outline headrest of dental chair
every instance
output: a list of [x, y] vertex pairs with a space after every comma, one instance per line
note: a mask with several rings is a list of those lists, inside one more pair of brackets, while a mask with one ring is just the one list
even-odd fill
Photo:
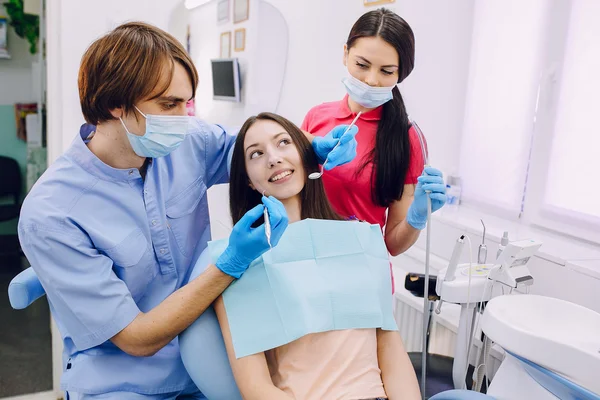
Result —
[[30, 267], [20, 273], [14, 278], [11, 281], [8, 288], [9, 301], [13, 309], [23, 309], [27, 307], [39, 298], [43, 296], [45, 292], [38, 278], [33, 269]]

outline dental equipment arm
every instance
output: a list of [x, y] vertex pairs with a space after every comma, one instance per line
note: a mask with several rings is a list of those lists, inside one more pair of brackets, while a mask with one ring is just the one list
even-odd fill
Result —
[[421, 399], [421, 395], [416, 375], [409, 357], [403, 345], [402, 340], [398, 331], [388, 331], [377, 329], [377, 349], [379, 366], [385, 391], [389, 400], [416, 400]]
[[457, 240], [450, 260], [448, 268], [444, 277], [444, 281], [453, 281], [455, 278], [456, 269], [458, 264], [459, 259], [461, 254], [465, 236], [461, 235]]
[[[452, 281], [456, 279], [456, 271], [459, 259], [461, 254], [465, 236], [461, 235], [457, 240], [447, 269], [443, 281]], [[440, 314], [443, 301], [441, 298], [441, 288], [440, 290], [440, 299], [437, 306], [436, 311], [435, 309], [436, 314]]]
[[477, 262], [480, 264], [485, 264], [487, 260], [487, 247], [485, 243], [486, 229], [485, 225], [483, 221], [484, 220], [480, 220], [483, 226], [482, 242], [479, 247], [478, 252], [478, 257]]
[[228, 356], [234, 377], [241, 394], [245, 400], [294, 400], [284, 392], [275, 386], [272, 381], [264, 352], [236, 359], [234, 350], [228, 321], [222, 297], [219, 297], [214, 304], [214, 308], [220, 325]]
[[442, 301], [458, 304], [461, 306], [461, 311], [455, 348], [455, 359], [453, 365], [453, 377], [455, 388], [464, 388], [470, 348], [473, 335], [477, 330], [477, 324], [474, 319], [477, 312], [476, 304], [491, 300], [493, 293], [493, 284], [497, 282], [513, 288], [530, 285], [534, 282], [529, 272], [527, 265], [531, 258], [540, 247], [542, 243], [534, 240], [522, 240], [509, 243], [494, 264], [486, 264], [474, 266], [469, 263], [453, 266], [453, 261], [449, 265], [448, 270], [454, 269], [456, 273], [439, 271], [447, 277], [454, 275], [455, 279], [438, 280], [436, 284], [436, 291]]

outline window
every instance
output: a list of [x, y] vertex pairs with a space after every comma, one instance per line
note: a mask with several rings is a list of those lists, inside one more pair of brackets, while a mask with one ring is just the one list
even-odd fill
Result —
[[542, 0], [525, 1], [512, 0], [499, 2], [476, 2], [474, 16], [471, 57], [462, 143], [460, 171], [463, 182], [463, 199], [467, 202], [490, 205], [515, 217], [520, 214], [526, 176], [539, 78], [540, 45], [543, 27], [543, 12], [546, 2]]
[[597, 43], [600, 31], [597, 18], [600, 14], [600, 2], [593, 0], [579, 0], [571, 2], [521, 1], [511, 0], [500, 2], [477, 2], [475, 6], [471, 61], [463, 133], [460, 168], [465, 202], [499, 210], [505, 215], [581, 238], [600, 243], [600, 186], [595, 175], [600, 155], [600, 74], [600, 48]]

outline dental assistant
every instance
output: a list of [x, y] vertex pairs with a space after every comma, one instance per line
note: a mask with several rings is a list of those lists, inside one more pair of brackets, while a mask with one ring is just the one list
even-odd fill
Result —
[[382, 8], [366, 13], [357, 20], [351, 30], [344, 48], [343, 61], [349, 74], [342, 80], [348, 94], [340, 101], [322, 104], [311, 109], [304, 119], [302, 129], [314, 135], [313, 147], [318, 147], [322, 136], [329, 132], [333, 126], [350, 123], [358, 112], [363, 111], [357, 122], [357, 155], [352, 162], [324, 173], [322, 177], [328, 198], [337, 212], [346, 217], [352, 217], [385, 227], [385, 240], [389, 253], [395, 256], [407, 250], [418, 239], [419, 233], [426, 225], [427, 213], [426, 190], [431, 191], [432, 211], [437, 211], [445, 204], [446, 198], [442, 172], [428, 166], [423, 173], [424, 163], [420, 142], [414, 127], [410, 124], [405, 106], [397, 84], [403, 81], [413, 69], [415, 52], [413, 32], [408, 24], [394, 12]]
[[[228, 182], [228, 154], [233, 147], [235, 136], [221, 128], [186, 116], [186, 103], [194, 97], [198, 79], [193, 63], [179, 42], [166, 32], [145, 23], [131, 22], [118, 27], [93, 43], [83, 55], [78, 79], [81, 108], [87, 123], [64, 154], [55, 161], [38, 181], [24, 201], [19, 223], [19, 237], [25, 254], [41, 281], [64, 343], [61, 388], [67, 392], [67, 399], [149, 399], [204, 398], [191, 380], [181, 360], [177, 335], [194, 322], [234, 279], [239, 278], [253, 260], [269, 249], [263, 225], [252, 227], [263, 215], [264, 207], [268, 209], [272, 229], [271, 242], [275, 246], [288, 224], [287, 216], [276, 200], [267, 199], [246, 213], [233, 228], [229, 245], [217, 262], [188, 283], [191, 270], [210, 239], [210, 229], [206, 190], [213, 185]], [[349, 138], [333, 162], [340, 164], [350, 160], [354, 138]]]

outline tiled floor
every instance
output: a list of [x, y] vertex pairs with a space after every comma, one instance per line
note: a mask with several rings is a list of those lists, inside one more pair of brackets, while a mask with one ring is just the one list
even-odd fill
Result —
[[7, 293], [8, 285], [12, 278], [28, 265], [26, 259], [10, 258], [0, 258], [0, 398], [36, 392], [52, 390], [52, 375], [50, 319], [47, 301], [43, 297], [24, 310], [13, 310], [10, 306]]

